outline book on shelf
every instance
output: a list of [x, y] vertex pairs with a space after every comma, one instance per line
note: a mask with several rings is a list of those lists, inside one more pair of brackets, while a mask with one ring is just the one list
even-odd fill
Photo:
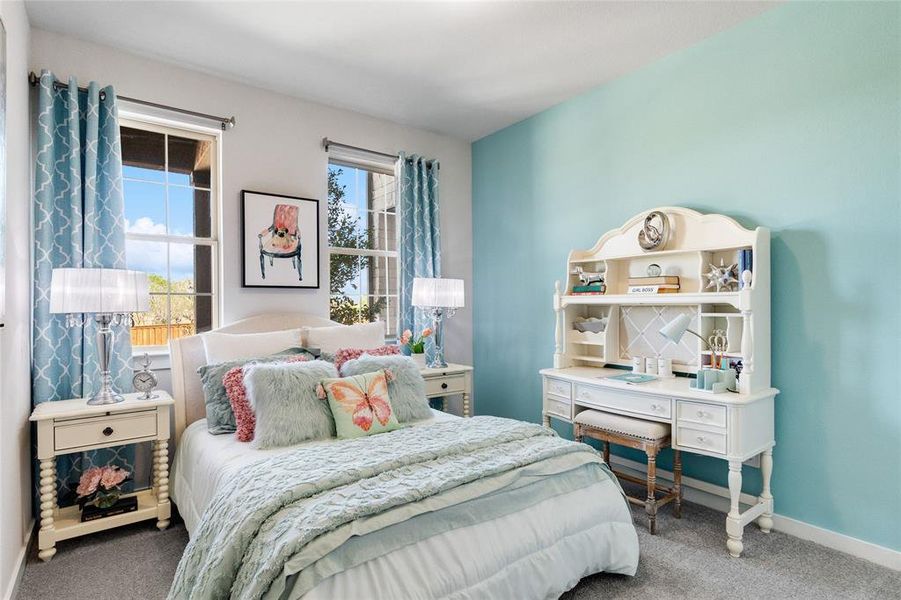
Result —
[[628, 277], [628, 285], [679, 285], [680, 281], [679, 276], [656, 276], [654, 277]]
[[81, 522], [86, 522], [136, 511], [138, 508], [138, 501], [136, 496], [127, 496], [118, 500], [114, 505], [106, 508], [99, 508], [91, 504], [85, 505], [82, 509], [81, 518]]
[[746, 270], [753, 272], [753, 250], [749, 249], [743, 249], [738, 251], [737, 261], [738, 265], [738, 277], [740, 289], [744, 287], [744, 283], [742, 277], [743, 272]]
[[574, 293], [602, 293], [606, 290], [606, 286], [602, 283], [597, 284], [581, 285], [573, 286], [572, 291]]
[[649, 295], [673, 293], [679, 293], [680, 285], [670, 284], [661, 284], [659, 285], [629, 285], [627, 289], [627, 294], [638, 295]]

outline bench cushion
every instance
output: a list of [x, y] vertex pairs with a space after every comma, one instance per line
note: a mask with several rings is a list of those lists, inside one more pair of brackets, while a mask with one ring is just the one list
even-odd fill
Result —
[[670, 425], [662, 423], [593, 410], [586, 410], [579, 413], [575, 419], [575, 423], [596, 429], [639, 438], [652, 441], [658, 441], [669, 437], [671, 433]]

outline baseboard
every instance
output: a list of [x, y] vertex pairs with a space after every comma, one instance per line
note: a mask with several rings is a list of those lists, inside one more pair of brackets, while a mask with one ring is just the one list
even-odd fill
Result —
[[17, 557], [13, 571], [14, 575], [10, 580], [8, 588], [3, 592], [3, 600], [15, 600], [20, 585], [23, 577], [27, 557], [31, 544], [35, 527], [35, 521], [32, 519], [27, 528], [27, 532], [21, 548]]
[[[778, 514], [773, 514], [773, 529], [874, 563], [901, 572], [901, 551], [891, 549]], [[727, 488], [689, 477], [682, 476], [683, 498], [691, 502], [725, 513], [729, 510], [729, 493]], [[646, 464], [612, 455], [611, 462], [616, 469], [642, 478], [646, 477]], [[672, 482], [672, 473], [658, 468], [656, 477], [668, 484]], [[742, 492], [740, 502], [745, 505], [751, 505], [757, 503], [757, 497]]]

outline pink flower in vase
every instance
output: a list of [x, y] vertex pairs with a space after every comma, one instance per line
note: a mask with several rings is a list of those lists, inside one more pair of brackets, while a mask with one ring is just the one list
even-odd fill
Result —
[[100, 484], [104, 489], [109, 490], [118, 486], [129, 476], [129, 472], [117, 467], [105, 467], [101, 479]]
[[101, 481], [103, 474], [103, 469], [96, 467], [92, 467], [83, 473], [76, 491], [79, 497], [84, 497], [93, 494], [97, 489]]
[[409, 343], [411, 341], [412, 337], [412, 332], [409, 328], [403, 331], [403, 332], [400, 339], [401, 345], [405, 345]]

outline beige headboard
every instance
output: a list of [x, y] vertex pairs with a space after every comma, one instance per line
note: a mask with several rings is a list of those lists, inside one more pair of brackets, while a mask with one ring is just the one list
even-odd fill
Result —
[[[196, 369], [206, 364], [206, 357], [202, 339], [202, 334], [170, 341], [171, 370], [173, 394], [175, 402], [175, 439], [177, 443], [184, 429], [193, 422], [206, 417], [204, 398], [201, 381]], [[305, 313], [268, 313], [250, 317], [220, 328], [214, 331], [234, 334], [267, 332], [306, 327], [324, 327], [338, 324], [325, 318]], [[301, 343], [305, 344], [306, 340], [302, 338]]]

